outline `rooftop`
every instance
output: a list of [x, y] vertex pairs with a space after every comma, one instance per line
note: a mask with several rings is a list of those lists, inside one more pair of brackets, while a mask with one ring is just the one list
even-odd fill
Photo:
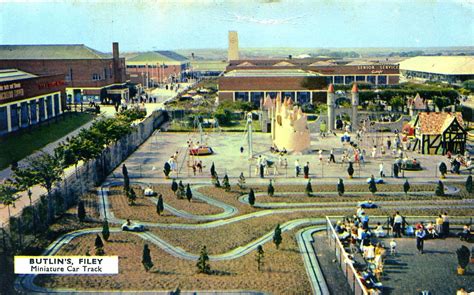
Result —
[[474, 56], [419, 56], [404, 60], [399, 63], [400, 67], [400, 70], [406, 70], [422, 72], [441, 74], [452, 75], [474, 75]]
[[38, 77], [36, 75], [22, 71], [15, 69], [4, 69], [0, 70], [0, 82], [12, 82], [14, 81], [26, 79]]
[[148, 52], [138, 53], [133, 56], [126, 59], [126, 63], [130, 65], [147, 64], [145, 63], [152, 64], [180, 64], [188, 61], [187, 58], [175, 52], [171, 51], [150, 51]]
[[225, 74], [225, 77], [309, 77], [320, 76], [317, 74], [312, 72], [308, 72], [300, 69], [283, 69], [261, 70], [242, 70], [233, 70]]
[[458, 123], [463, 127], [463, 121], [461, 112], [452, 113], [448, 112], [419, 112], [417, 120], [420, 126], [420, 130], [421, 134], [433, 135], [442, 134], [446, 128], [450, 126], [453, 120], [457, 119]]
[[112, 55], [103, 53], [88, 47], [82, 44], [73, 44], [71, 45], [0, 45], [0, 59], [7, 60], [26, 59], [24, 60], [33, 59], [107, 59], [112, 58]]

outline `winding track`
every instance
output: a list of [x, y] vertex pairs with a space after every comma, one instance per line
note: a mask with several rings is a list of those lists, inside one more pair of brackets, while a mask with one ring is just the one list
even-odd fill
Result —
[[[209, 222], [197, 224], [174, 224], [143, 222], [139, 222], [150, 227], [158, 227], [180, 229], [200, 229], [217, 227], [252, 218], [256, 218], [268, 215], [301, 212], [334, 211], [354, 207], [357, 203], [347, 202], [300, 203], [271, 202], [267, 203], [256, 203], [254, 206], [267, 209], [239, 216], [231, 217], [239, 212], [237, 208], [204, 195], [195, 190], [200, 186], [194, 186], [193, 191], [193, 196], [210, 204], [222, 208], [224, 212], [212, 215], [197, 215], [177, 209], [165, 204], [165, 209], [179, 217]], [[311, 225], [296, 232], [296, 238], [314, 294], [329, 294], [324, 278], [311, 245], [313, 233], [324, 229], [325, 218], [306, 218], [290, 220], [281, 225], [282, 233], [303, 226]], [[466, 200], [443, 200], [442, 205], [427, 205], [413, 206], [413, 201], [389, 201], [377, 202], [387, 208], [405, 209], [412, 208], [474, 208], [474, 199]], [[272, 239], [273, 230], [243, 246], [238, 247], [225, 253], [209, 256], [211, 261], [215, 261], [235, 259], [244, 256]], [[174, 246], [150, 232], [132, 233], [154, 244], [170, 254], [180, 259], [197, 260], [199, 255], [187, 252], [181, 248]], [[101, 232], [102, 228], [89, 228], [64, 234], [54, 242], [44, 251], [43, 255], [54, 255], [65, 245], [77, 237]], [[109, 222], [113, 224], [122, 224], [125, 220], [116, 218], [111, 210], [108, 198], [108, 188], [112, 185], [117, 185], [121, 182], [108, 182], [98, 192], [101, 218], [105, 218], [105, 213]], [[78, 290], [64, 289], [51, 290], [37, 286], [34, 282], [35, 275], [20, 275], [15, 282], [15, 288], [20, 291], [48, 293], [55, 292], [74, 292]], [[263, 294], [256, 291], [235, 291], [241, 294]], [[238, 198], [241, 203], [248, 203], [248, 195]], [[372, 217], [371, 220], [385, 221], [386, 217]], [[110, 232], [121, 232], [120, 228], [111, 228]], [[294, 208], [297, 207], [313, 207], [318, 205], [318, 208]], [[144, 185], [140, 182], [131, 182], [135, 184]], [[285, 195], [299, 194], [290, 192]], [[334, 205], [338, 208], [328, 208]], [[458, 219], [452, 218], [453, 223]], [[401, 202], [405, 206], [400, 206]]]

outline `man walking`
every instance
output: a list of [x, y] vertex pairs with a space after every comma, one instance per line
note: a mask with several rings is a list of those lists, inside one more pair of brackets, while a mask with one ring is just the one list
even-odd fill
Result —
[[397, 211], [394, 217], [393, 222], [393, 232], [395, 237], [400, 238], [401, 236], [401, 228], [403, 220], [402, 216], [400, 215], [398, 211]]
[[330, 152], [329, 162], [328, 160], [329, 164], [331, 162], [335, 163], [336, 162], [335, 159], [334, 153], [334, 149], [331, 149]]
[[295, 161], [295, 171], [296, 177], [298, 177], [300, 173], [300, 166], [299, 161], [297, 158]]
[[415, 233], [416, 239], [416, 246], [419, 252], [419, 253], [423, 254], [424, 240], [426, 233], [424, 228], [423, 225], [419, 224], [418, 226], [417, 224], [417, 229]]
[[309, 162], [307, 162], [304, 166], [303, 170], [304, 174], [304, 178], [307, 179], [309, 178]]
[[384, 162], [380, 163], [379, 168], [380, 174], [380, 178], [383, 178], [384, 176], [384, 167], [383, 163]]

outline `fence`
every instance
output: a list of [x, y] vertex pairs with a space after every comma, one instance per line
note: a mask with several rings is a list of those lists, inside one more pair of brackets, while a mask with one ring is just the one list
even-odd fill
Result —
[[329, 218], [326, 216], [327, 224], [327, 235], [330, 248], [334, 249], [336, 258], [339, 265], [351, 289], [355, 295], [367, 295], [369, 294], [366, 288], [363, 284], [353, 265], [348, 258], [348, 255], [339, 239], [337, 234]]

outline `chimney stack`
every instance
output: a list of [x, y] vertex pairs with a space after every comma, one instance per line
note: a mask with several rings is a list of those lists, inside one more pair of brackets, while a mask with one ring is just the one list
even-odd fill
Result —
[[119, 52], [119, 43], [117, 42], [113, 42], [113, 72], [114, 78], [113, 76], [114, 83], [120, 83], [124, 82], [122, 78], [122, 71], [120, 63]]

